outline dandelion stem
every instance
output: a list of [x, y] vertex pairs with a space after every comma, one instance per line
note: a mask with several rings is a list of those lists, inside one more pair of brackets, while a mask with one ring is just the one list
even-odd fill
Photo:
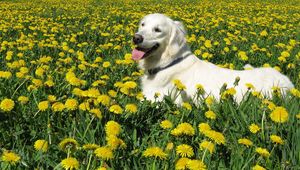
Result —
[[90, 168], [91, 161], [93, 154], [89, 152], [90, 154], [87, 167], [86, 170], [89, 170], [89, 166]]
[[25, 79], [16, 89], [13, 93], [11, 97], [12, 99], [13, 97], [18, 90], [28, 79]]
[[203, 163], [205, 156], [208, 149], [206, 148], [204, 152], [201, 160], [202, 160]]
[[87, 126], [83, 136], [83, 140], [84, 139], [89, 128], [93, 120], [94, 120], [95, 116], [93, 116], [91, 120]]
[[262, 139], [265, 140], [264, 129], [264, 122], [265, 116], [265, 112], [264, 110], [262, 117], [261, 125], [262, 133]]
[[255, 158], [255, 154], [249, 159], [248, 163], [247, 161], [246, 163], [241, 169], [241, 170], [245, 169], [246, 166]]

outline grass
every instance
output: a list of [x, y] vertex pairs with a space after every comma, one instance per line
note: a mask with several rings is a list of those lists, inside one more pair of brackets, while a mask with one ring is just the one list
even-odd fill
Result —
[[[179, 1], [118, 1], [113, 3], [104, 1], [22, 1], [0, 1], [0, 43], [0, 103], [10, 98], [14, 104], [0, 104], [0, 169], [73, 169], [95, 169], [99, 168], [116, 169], [180, 169], [179, 161], [181, 157], [175, 149], [183, 143], [192, 147], [194, 155], [188, 159], [205, 163], [206, 169], [251, 169], [257, 165], [270, 169], [299, 169], [300, 159], [299, 126], [300, 94], [300, 64], [299, 1], [200, 1], [191, 1], [183, 3]], [[141, 91], [138, 80], [142, 73], [131, 59], [132, 36], [137, 29], [137, 23], [144, 15], [155, 12], [164, 13], [175, 19], [183, 22], [188, 32], [187, 39], [193, 52], [200, 58], [228, 68], [241, 69], [248, 63], [257, 67], [273, 67], [285, 74], [292, 80], [296, 88], [283, 98], [277, 95], [272, 99], [264, 99], [259, 97], [254, 89], [250, 90], [241, 104], [237, 105], [230, 96], [218, 102], [210, 102], [210, 98], [205, 98], [195, 105], [191, 103], [177, 107], [168, 96], [163, 102], [141, 101]], [[180, 123], [189, 123], [194, 131], [179, 135], [174, 135], [174, 130]], [[275, 112], [281, 114], [288, 113], [288, 119], [282, 123], [276, 123], [270, 115]], [[168, 156], [160, 156], [157, 152], [150, 156], [145, 156], [145, 150], [155, 146]], [[199, 145], [204, 141], [210, 141], [215, 148], [211, 154], [208, 149], [201, 149]], [[96, 154], [99, 147], [107, 147], [114, 153], [110, 158], [108, 153]], [[121, 127], [120, 133], [110, 135], [118, 131], [117, 127], [108, 127], [108, 121], [116, 121]], [[256, 152], [257, 147], [265, 148], [271, 154], [266, 157]], [[200, 131], [199, 127], [201, 123], [208, 123], [213, 131]], [[275, 143], [270, 139], [270, 135], [277, 135], [283, 140], [283, 144]], [[254, 145], [246, 146], [237, 141], [242, 138], [246, 138], [252, 141]], [[261, 129], [256, 133], [252, 133], [249, 129], [250, 124], [255, 124]], [[47, 140], [46, 152], [42, 152], [43, 145], [38, 145], [37, 140]], [[222, 144], [218, 144], [219, 137], [208, 135], [219, 133], [225, 138]], [[160, 124], [165, 120], [171, 121], [172, 127], [168, 129]], [[193, 169], [192, 161], [186, 161], [182, 168]], [[216, 115], [216, 119], [208, 118], [205, 113], [210, 110]], [[74, 164], [62, 162], [69, 157], [77, 159]], [[66, 104], [68, 99], [75, 99], [75, 103]], [[283, 108], [287, 111], [276, 112], [276, 108]], [[23, 101], [20, 96], [28, 97], [28, 101]], [[245, 52], [246, 58], [241, 57], [241, 52]], [[95, 148], [86, 144], [96, 144]], [[112, 106], [121, 107], [113, 110]], [[210, 42], [212, 47], [206, 45]], [[186, 131], [187, 127], [180, 129]]]

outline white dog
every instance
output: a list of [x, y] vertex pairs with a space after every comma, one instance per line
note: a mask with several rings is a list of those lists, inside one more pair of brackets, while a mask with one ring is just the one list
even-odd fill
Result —
[[220, 89], [226, 82], [227, 88], [234, 87], [234, 83], [237, 77], [241, 78], [238, 84], [235, 88], [236, 92], [235, 97], [236, 102], [240, 102], [247, 91], [246, 83], [250, 83], [254, 86], [256, 90], [267, 96], [271, 97], [272, 87], [279, 87], [283, 93], [287, 90], [294, 87], [290, 80], [284, 75], [272, 68], [254, 68], [250, 70], [246, 70], [240, 71], [221, 68], [211, 63], [201, 60], [192, 54], [186, 42], [185, 37], [186, 33], [182, 24], [178, 21], [174, 21], [168, 17], [162, 14], [151, 14], [146, 16], [141, 20], [138, 31], [134, 36], [133, 41], [137, 47], [132, 51], [132, 59], [139, 60], [139, 67], [146, 71], [141, 80], [143, 93], [147, 99], [153, 101], [157, 98], [156, 94], [160, 94], [157, 100], [162, 100], [165, 95], [172, 95], [174, 88], [173, 80], [178, 79], [186, 86], [186, 90], [182, 91], [180, 96], [174, 99], [178, 105], [188, 98], [193, 99], [197, 91], [196, 85], [201, 84], [205, 91], [205, 95], [212, 95], [218, 100], [220, 97]]

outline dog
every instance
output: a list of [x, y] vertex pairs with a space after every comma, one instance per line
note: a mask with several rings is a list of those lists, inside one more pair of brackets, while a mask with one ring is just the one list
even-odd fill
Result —
[[[219, 67], [209, 62], [201, 60], [192, 53], [185, 39], [186, 31], [182, 23], [178, 21], [175, 21], [165, 15], [156, 13], [147, 15], [140, 21], [138, 30], [133, 37], [133, 42], [136, 46], [132, 52], [132, 59], [138, 61], [138, 67], [145, 71], [141, 79], [142, 92], [147, 100], [155, 101], [159, 101], [163, 100], [164, 96], [172, 96], [175, 103], [180, 104], [190, 99], [194, 100], [197, 93], [196, 85], [201, 84], [205, 92], [204, 97], [211, 95], [218, 101], [220, 98], [220, 89], [226, 84], [228, 88], [234, 87], [236, 92], [233, 97], [238, 103], [242, 101], [243, 97], [248, 90], [246, 83], [252, 84], [256, 90], [265, 96], [271, 97], [273, 86], [280, 88], [281, 93], [285, 94], [288, 89], [295, 88], [289, 78], [272, 68], [253, 68], [249, 70], [233, 70]], [[173, 79], [180, 80], [187, 88], [181, 91], [179, 96], [175, 94]], [[238, 78], [239, 80], [238, 84], [235, 83]]]

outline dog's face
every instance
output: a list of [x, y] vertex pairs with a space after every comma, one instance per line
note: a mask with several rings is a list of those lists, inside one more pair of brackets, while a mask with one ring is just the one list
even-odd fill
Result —
[[185, 43], [185, 32], [183, 26], [180, 22], [171, 20], [170, 18], [162, 14], [151, 14], [146, 16], [140, 21], [139, 26], [138, 32], [133, 36], [133, 41], [136, 46], [132, 53], [132, 59], [137, 60], [148, 58], [159, 57], [159, 58], [163, 57], [163, 54], [171, 50], [171, 52], [175, 48], [180, 46], [180, 44]]

